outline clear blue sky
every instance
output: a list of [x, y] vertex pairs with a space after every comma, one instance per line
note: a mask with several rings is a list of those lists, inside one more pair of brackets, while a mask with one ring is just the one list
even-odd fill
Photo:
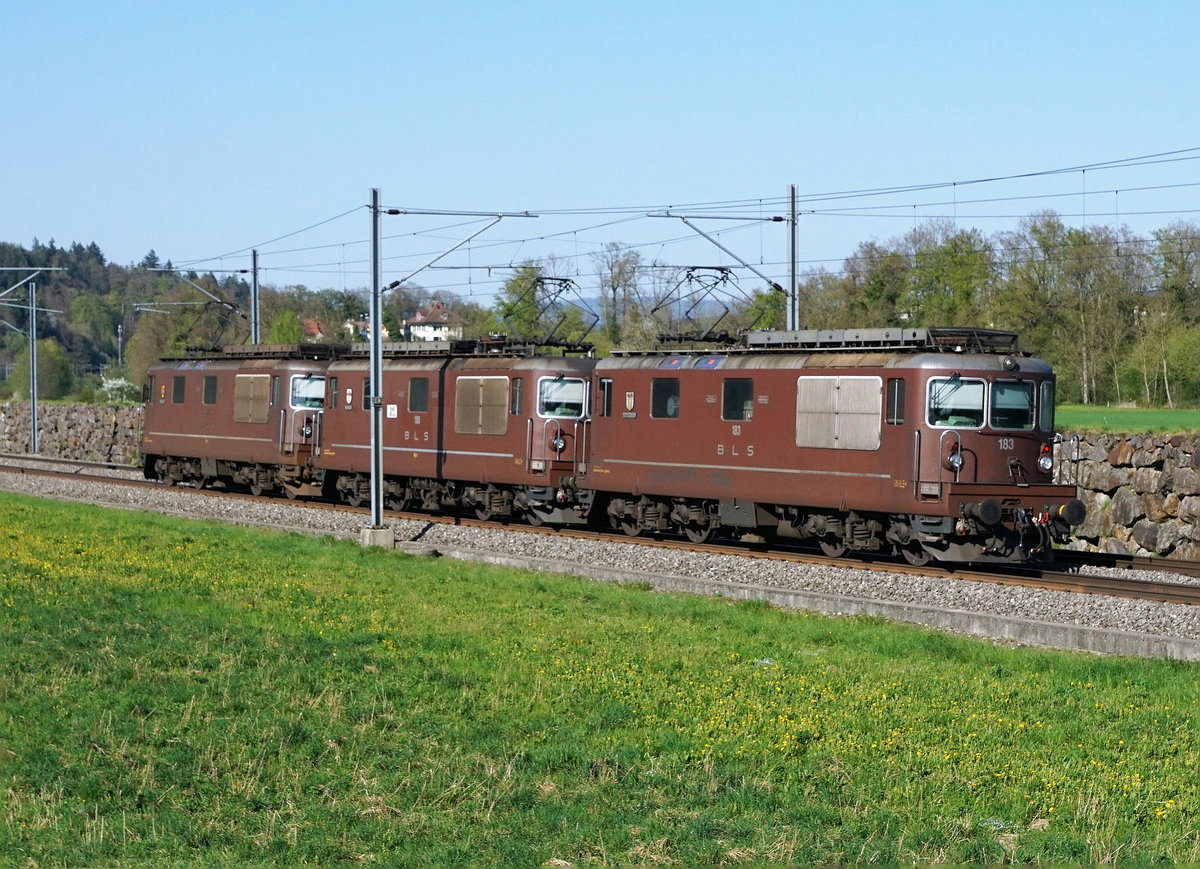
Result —
[[[612, 2], [81, 2], [6, 0], [0, 11], [0, 100], [7, 128], [0, 142], [0, 241], [96, 242], [110, 260], [128, 265], [153, 248], [163, 260], [205, 268], [248, 268], [250, 247], [261, 247], [265, 284], [365, 287], [370, 188], [380, 187], [385, 206], [539, 213], [538, 219], [505, 219], [442, 264], [501, 265], [552, 253], [586, 288], [591, 252], [608, 240], [639, 245], [644, 257], [677, 264], [729, 264], [731, 259], [677, 221], [639, 216], [669, 206], [697, 215], [734, 201], [736, 215], [777, 215], [791, 182], [805, 198], [818, 193], [1009, 176], [1199, 147], [1200, 4], [1189, 2]], [[909, 193], [848, 204], [873, 206], [857, 214], [808, 214], [800, 219], [800, 260], [837, 265], [861, 240], [895, 238], [926, 217], [943, 214], [987, 234], [1016, 227], [1018, 216], [1051, 207], [1073, 224], [1119, 221], [1145, 233], [1177, 219], [1200, 220], [1199, 186], [1200, 178], [1200, 150], [1182, 160]], [[474, 218], [387, 217], [385, 280], [396, 280], [483, 225]], [[697, 224], [772, 276], [786, 276], [786, 230], [780, 225], [708, 220]], [[486, 297], [504, 274], [475, 270], [423, 272], [417, 282]]]

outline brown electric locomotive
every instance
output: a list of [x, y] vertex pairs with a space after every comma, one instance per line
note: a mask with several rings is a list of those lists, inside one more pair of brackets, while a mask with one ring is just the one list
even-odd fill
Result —
[[310, 463], [325, 400], [324, 368], [340, 348], [329, 344], [233, 346], [211, 356], [164, 359], [150, 368], [144, 392], [145, 407], [141, 453], [146, 478], [204, 486], [219, 482], [245, 486], [255, 493], [282, 492], [289, 496], [321, 494]]
[[[536, 356], [503, 344], [476, 350], [439, 342], [384, 345], [382, 381], [384, 504], [391, 508], [470, 509], [480, 517], [515, 516], [536, 524], [581, 522], [590, 509], [592, 493], [562, 492], [583, 466], [589, 446], [587, 409], [593, 359]], [[369, 357], [362, 352], [332, 363], [327, 370], [329, 397], [321, 428], [323, 438], [313, 465], [323, 474], [326, 492], [352, 504], [362, 504], [370, 495], [370, 408]]]
[[1014, 333], [963, 329], [875, 329], [751, 333], [740, 350], [678, 353], [626, 353], [598, 362], [592, 462], [586, 486], [602, 491], [610, 523], [629, 532], [678, 531], [699, 542], [720, 530], [815, 539], [829, 555], [852, 550], [897, 550], [911, 561], [1024, 560], [1046, 556], [1052, 541], [1064, 539], [1085, 513], [1073, 487], [1053, 484], [1054, 375], [1046, 362], [1017, 354]]

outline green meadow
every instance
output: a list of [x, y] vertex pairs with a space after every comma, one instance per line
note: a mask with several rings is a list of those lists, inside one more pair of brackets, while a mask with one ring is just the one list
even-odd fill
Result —
[[766, 607], [363, 549], [355, 544], [0, 494], [0, 862], [14, 866], [133, 866], [518, 864], [1110, 862], [1200, 862], [1200, 682], [1195, 665], [1001, 647], [870, 619], [834, 619]]
[[1192, 408], [1184, 409], [1120, 407], [1110, 407], [1090, 405], [1063, 405], [1056, 408], [1056, 427], [1060, 432], [1174, 434], [1178, 433], [1191, 434], [1200, 432], [1200, 409]]

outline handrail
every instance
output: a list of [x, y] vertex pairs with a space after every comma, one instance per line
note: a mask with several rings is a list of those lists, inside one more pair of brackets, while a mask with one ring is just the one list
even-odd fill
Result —
[[[942, 460], [944, 442], [947, 435], [953, 434], [957, 440], [959, 447], [960, 457], [962, 454], [962, 436], [956, 429], [948, 429], [943, 431], [939, 440], [938, 460], [939, 472], [938, 478], [940, 483], [943, 473], [946, 469]], [[954, 482], [958, 482], [959, 471], [954, 471]]]

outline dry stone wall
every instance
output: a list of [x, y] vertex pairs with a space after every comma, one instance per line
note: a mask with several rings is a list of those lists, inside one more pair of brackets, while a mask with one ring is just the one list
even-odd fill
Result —
[[1061, 481], [1077, 483], [1088, 513], [1084, 522], [1075, 529], [1076, 539], [1071, 547], [1117, 554], [1157, 555], [1189, 560], [1200, 558], [1200, 435], [1076, 435], [1069, 435], [1059, 449]]
[[[1076, 484], [1087, 507], [1087, 519], [1078, 527], [1071, 547], [1120, 554], [1158, 555], [1191, 560], [1200, 559], [1200, 435], [1174, 436], [1069, 434], [1058, 449], [1060, 482]], [[39, 405], [39, 454], [76, 460], [137, 464], [142, 421], [141, 406], [73, 405]], [[30, 406], [26, 402], [0, 403], [0, 453], [27, 453], [30, 441]]]
[[[38, 404], [38, 452], [41, 456], [74, 460], [134, 464], [138, 461], [143, 409], [139, 406], [121, 406], [70, 404]], [[0, 402], [0, 453], [29, 453], [31, 438], [31, 405], [27, 402]]]

